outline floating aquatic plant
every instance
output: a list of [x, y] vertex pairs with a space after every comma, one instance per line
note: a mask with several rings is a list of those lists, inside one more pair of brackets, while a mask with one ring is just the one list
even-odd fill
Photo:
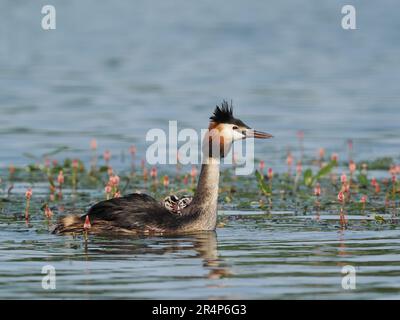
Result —
[[330, 173], [337, 164], [337, 162], [333, 160], [332, 159], [329, 163], [322, 167], [321, 167], [319, 171], [314, 175], [312, 169], [308, 168], [310, 169], [305, 170], [305, 171], [303, 175], [304, 180], [304, 184], [308, 187], [310, 187], [314, 185], [318, 180], [324, 177]]
[[[374, 172], [374, 161], [355, 162], [353, 146], [348, 145], [348, 160], [339, 162], [339, 154], [333, 153], [327, 158], [327, 151], [321, 147], [312, 158], [303, 153], [299, 156], [292, 150], [287, 150], [286, 155], [282, 157], [284, 172], [280, 172], [278, 168], [270, 167], [266, 170], [265, 160], [259, 161], [259, 166], [254, 177], [235, 176], [233, 168], [221, 170], [220, 205], [224, 208], [287, 210], [304, 214], [314, 212], [318, 218], [320, 211], [340, 215], [339, 223], [343, 226], [348, 226], [347, 216], [356, 213], [367, 215], [384, 216], [389, 213], [395, 216], [399, 213], [400, 186], [399, 182], [400, 166], [392, 159], [378, 162], [385, 163], [385, 172]], [[140, 168], [136, 169], [134, 164], [137, 153], [136, 147], [130, 146], [131, 164], [125, 169], [111, 166], [111, 151], [105, 152], [104, 157], [105, 165], [93, 166], [98, 143], [90, 143], [88, 170], [80, 158], [68, 159], [54, 158], [50, 155], [35, 157], [34, 162], [24, 167], [8, 166], [8, 180], [6, 170], [2, 175], [0, 201], [4, 209], [4, 199], [19, 200], [19, 194], [11, 194], [14, 183], [27, 182], [33, 184], [37, 182], [48, 184], [40, 194], [35, 193], [35, 205], [39, 200], [43, 204], [40, 217], [48, 220], [55, 215], [62, 214], [63, 210], [68, 210], [75, 202], [73, 194], [83, 201], [79, 205], [84, 213], [87, 208], [87, 204], [104, 198], [109, 199], [133, 192], [141, 191], [153, 187], [156, 198], [161, 198], [171, 192], [189, 194], [194, 192], [198, 173], [196, 166], [188, 167], [176, 166], [175, 179], [173, 171], [162, 171], [155, 166], [148, 171], [145, 160], [141, 160]], [[29, 211], [32, 193], [29, 198], [25, 195], [25, 217], [35, 216], [35, 210]], [[390, 223], [397, 220], [376, 218], [382, 223]], [[53, 211], [48, 204], [58, 208]], [[300, 145], [304, 137], [299, 135]], [[294, 175], [291, 168], [296, 164]], [[150, 175], [152, 184], [147, 184]]]

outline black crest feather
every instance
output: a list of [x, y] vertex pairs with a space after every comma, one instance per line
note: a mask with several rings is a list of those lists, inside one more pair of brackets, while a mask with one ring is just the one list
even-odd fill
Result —
[[239, 119], [237, 119], [233, 116], [233, 112], [232, 101], [230, 106], [229, 106], [227, 101], [223, 100], [221, 107], [217, 105], [214, 112], [212, 116], [210, 117], [211, 121], [218, 123], [224, 123], [237, 125], [237, 126], [246, 128], [250, 128]]
[[219, 123], [230, 123], [234, 120], [232, 104], [231, 104], [230, 108], [227, 101], [223, 100], [221, 107], [217, 105], [213, 114], [210, 118], [213, 121]]

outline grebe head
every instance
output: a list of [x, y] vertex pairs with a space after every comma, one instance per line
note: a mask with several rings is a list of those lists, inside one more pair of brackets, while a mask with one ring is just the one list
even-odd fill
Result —
[[217, 105], [212, 116], [210, 118], [210, 122], [208, 136], [208, 143], [209, 153], [213, 155], [219, 152], [220, 157], [224, 157], [229, 151], [233, 143], [238, 140], [242, 140], [248, 138], [268, 139], [273, 137], [271, 134], [255, 130], [246, 125], [243, 121], [233, 116], [233, 107], [228, 105], [227, 101], [224, 100], [220, 106]]

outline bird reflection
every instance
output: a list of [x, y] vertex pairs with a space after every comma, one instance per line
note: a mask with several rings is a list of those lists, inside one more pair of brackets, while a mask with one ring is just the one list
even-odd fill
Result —
[[208, 276], [206, 276], [210, 279], [217, 279], [229, 276], [233, 274], [225, 264], [223, 260], [219, 258], [217, 244], [217, 237], [215, 231], [210, 232], [206, 232], [196, 235], [193, 242], [193, 246], [196, 251], [198, 255], [203, 261], [203, 267], [209, 271]]
[[[217, 236], [215, 231], [206, 231], [197, 233], [164, 237], [122, 237], [102, 238], [96, 237], [95, 241], [89, 237], [88, 241], [84, 241], [84, 248], [87, 260], [101, 260], [102, 258], [109, 259], [111, 255], [115, 255], [117, 260], [117, 255], [154, 255], [177, 254], [184, 258], [193, 259], [193, 249], [196, 253], [196, 257], [202, 259], [202, 265], [205, 270], [208, 270], [207, 279], [218, 279], [232, 275], [231, 271], [224, 261], [219, 257], [217, 245], [218, 245]], [[101, 256], [108, 255], [105, 257]]]

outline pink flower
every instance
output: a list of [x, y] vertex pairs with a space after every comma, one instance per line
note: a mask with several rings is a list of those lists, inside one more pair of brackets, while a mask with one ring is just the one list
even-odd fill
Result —
[[112, 187], [109, 185], [108, 184], [105, 188], [105, 193], [108, 194], [112, 192]]
[[157, 176], [157, 168], [156, 167], [152, 167], [150, 174], [150, 175], [152, 178], [156, 178]]
[[394, 165], [392, 165], [389, 170], [389, 172], [392, 176], [395, 175], [396, 175], [396, 166]]
[[114, 195], [113, 197], [116, 198], [120, 198], [121, 196], [121, 195], [120, 191], [117, 191]]
[[354, 173], [356, 170], [356, 165], [354, 161], [350, 161], [349, 165], [349, 169], [351, 173]]
[[44, 212], [46, 217], [49, 219], [51, 219], [53, 215], [53, 212], [52, 211], [48, 206], [47, 204], [45, 207], [45, 212]]
[[259, 165], [260, 169], [260, 171], [263, 171], [265, 167], [265, 162], [262, 160], [261, 160]]
[[374, 176], [371, 180], [371, 186], [376, 187], [377, 183], [377, 181], [375, 177]]
[[339, 202], [343, 203], [344, 201], [344, 193], [341, 191], [339, 192], [337, 197]]
[[15, 173], [15, 169], [14, 165], [11, 164], [9, 167], [9, 174], [12, 175]]
[[143, 178], [146, 182], [148, 178], [148, 171], [146, 167], [144, 167], [143, 170]]
[[268, 170], [268, 178], [271, 180], [273, 177], [273, 170], [274, 169], [270, 168]]
[[188, 179], [189, 181], [188, 175], [185, 175], [183, 181], [184, 185], [187, 185], [188, 183]]
[[338, 160], [338, 154], [336, 153], [332, 153], [331, 157], [331, 161], [337, 162]]
[[96, 139], [92, 139], [90, 143], [90, 147], [92, 150], [96, 150], [97, 148], [97, 143]]
[[318, 197], [321, 195], [321, 188], [319, 183], [317, 183], [316, 187], [314, 189], [314, 195]]
[[111, 176], [109, 179], [109, 182], [111, 186], [118, 186], [120, 182], [120, 179], [118, 175], [113, 175], [115, 176]]
[[364, 204], [365, 203], [367, 202], [367, 196], [365, 195], [363, 195], [360, 200], [360, 202]]
[[57, 180], [60, 186], [61, 185], [64, 183], [64, 177], [63, 172], [64, 171], [60, 170], [58, 175]]
[[29, 209], [30, 201], [32, 194], [32, 189], [30, 188], [29, 187], [25, 194], [26, 198], [26, 203], [25, 214], [25, 218], [27, 222], [29, 219]]
[[168, 187], [169, 183], [169, 177], [168, 176], [164, 176], [163, 181], [164, 187]]
[[347, 182], [347, 177], [345, 173], [344, 172], [341, 176], [341, 183], [344, 184]]
[[72, 162], [72, 167], [75, 169], [77, 169], [79, 164], [79, 161], [76, 159], [75, 158]]
[[89, 217], [87, 214], [85, 220], [83, 227], [85, 231], [89, 230], [91, 228], [91, 224], [89, 218]]
[[319, 158], [322, 159], [324, 158], [325, 154], [325, 149], [324, 148], [320, 148], [319, 151]]
[[32, 189], [30, 188], [28, 188], [25, 194], [26, 199], [29, 200], [31, 199], [32, 195]]

